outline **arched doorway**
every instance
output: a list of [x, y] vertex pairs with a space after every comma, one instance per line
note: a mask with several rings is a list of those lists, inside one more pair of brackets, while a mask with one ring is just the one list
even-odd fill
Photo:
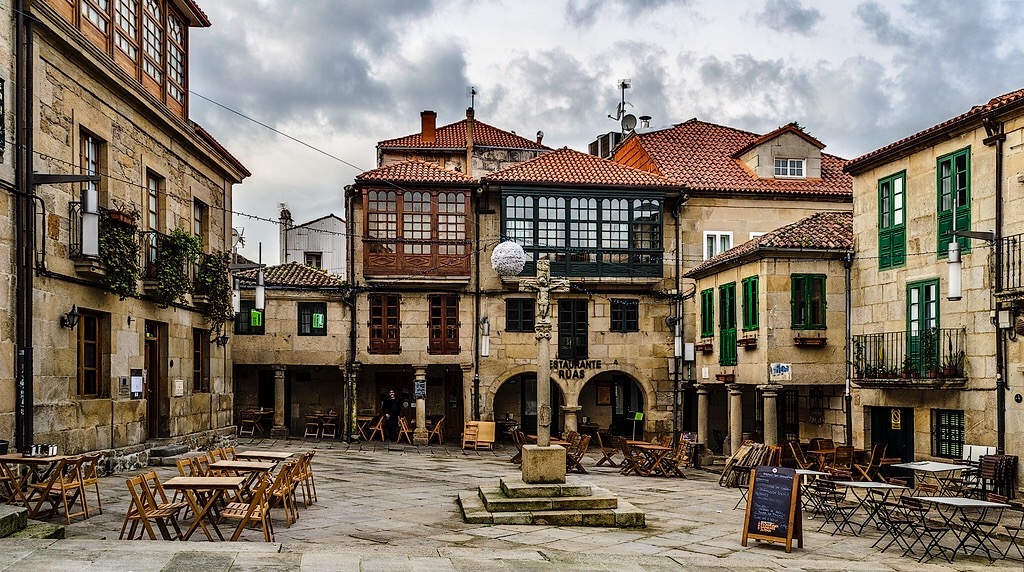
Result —
[[[522, 431], [528, 434], [537, 434], [537, 414], [536, 391], [537, 377], [535, 372], [527, 372], [510, 377], [499, 388], [495, 394], [493, 406], [495, 421], [509, 420], [518, 422]], [[550, 388], [552, 417], [552, 433], [559, 433], [561, 428], [560, 407], [564, 403], [561, 388], [552, 380]]]
[[605, 372], [589, 380], [582, 389], [579, 396], [581, 426], [586, 425], [594, 426], [613, 435], [630, 437], [634, 435], [643, 437], [645, 419], [636, 420], [636, 413], [643, 413], [645, 409], [643, 388], [630, 376], [620, 372]]

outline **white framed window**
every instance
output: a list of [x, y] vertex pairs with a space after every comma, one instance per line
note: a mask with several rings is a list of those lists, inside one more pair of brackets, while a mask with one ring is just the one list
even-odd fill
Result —
[[708, 259], [731, 248], [733, 244], [733, 231], [706, 231], [703, 233], [704, 239], [704, 260]]
[[317, 268], [322, 268], [322, 252], [304, 252], [304, 265], [311, 266]]
[[750, 232], [749, 235], [749, 240], [752, 240], [764, 235], [767, 232]]
[[805, 159], [797, 159], [775, 158], [774, 163], [774, 175], [778, 178], [805, 178]]

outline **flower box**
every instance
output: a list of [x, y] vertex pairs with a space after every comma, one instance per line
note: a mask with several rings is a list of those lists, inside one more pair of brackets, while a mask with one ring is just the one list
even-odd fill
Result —
[[130, 213], [119, 210], [108, 210], [107, 215], [110, 220], [129, 226], [136, 226], [136, 218]]
[[748, 349], [755, 349], [757, 346], [758, 340], [756, 336], [752, 337], [745, 337], [737, 339], [737, 346], [742, 347]]
[[735, 375], [731, 373], [720, 373], [716, 375], [716, 380], [721, 382], [728, 383], [733, 383], [735, 380]]
[[825, 346], [827, 342], [827, 337], [812, 337], [796, 336], [794, 339], [794, 345], [804, 347], [818, 347]]
[[713, 352], [713, 346], [712, 342], [702, 342], [694, 344], [695, 351], [701, 352], [705, 354], [709, 354]]

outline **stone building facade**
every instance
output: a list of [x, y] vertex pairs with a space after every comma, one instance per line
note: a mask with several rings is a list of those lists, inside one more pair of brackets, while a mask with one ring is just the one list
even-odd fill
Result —
[[698, 433], [720, 435], [727, 450], [736, 451], [744, 438], [760, 435], [768, 445], [820, 437], [846, 442], [846, 309], [848, 298], [846, 279], [853, 253], [851, 212], [826, 211], [773, 231], [711, 258], [684, 274], [695, 281], [700, 304], [695, 361], [698, 401]]
[[[188, 119], [188, 33], [211, 24], [193, 1], [130, 2], [135, 20], [113, 9], [126, 3], [105, 3], [106, 8], [86, 0], [25, 1], [30, 23], [26, 50], [19, 53], [32, 77], [27, 112], [22, 118], [32, 135], [25, 169], [51, 175], [98, 175], [98, 181], [67, 183], [37, 177], [23, 192], [35, 193], [32, 307], [31, 347], [34, 355], [31, 385], [33, 432], [17, 436], [20, 442], [56, 443], [62, 452], [137, 450], [158, 439], [188, 441], [194, 445], [233, 432], [230, 348], [213, 343], [218, 334], [204, 315], [202, 298], [188, 294], [164, 308], [157, 300], [155, 279], [174, 228], [197, 237], [203, 253], [230, 251], [231, 189], [250, 173], [204, 129]], [[124, 236], [138, 248], [142, 279], [131, 281], [135, 294], [110, 288], [111, 258], [101, 258], [98, 245], [109, 238], [106, 224], [114, 210], [134, 215]], [[14, 401], [24, 394], [4, 383], [0, 427], [18, 416]], [[26, 426], [15, 421], [14, 434]]]
[[[854, 433], [865, 443], [888, 442], [890, 455], [907, 459], [960, 458], [963, 445], [995, 446], [1012, 455], [1021, 455], [1023, 409], [1019, 401], [1023, 353], [1017, 340], [1022, 303], [1021, 244], [1024, 228], [1020, 191], [1024, 186], [1024, 89], [997, 97], [960, 115], [851, 161], [845, 169], [854, 176], [854, 231], [857, 248], [853, 276], [853, 327], [854, 409]], [[962, 285], [960, 295], [950, 299], [950, 242], [959, 242], [962, 271], [954, 275]]]

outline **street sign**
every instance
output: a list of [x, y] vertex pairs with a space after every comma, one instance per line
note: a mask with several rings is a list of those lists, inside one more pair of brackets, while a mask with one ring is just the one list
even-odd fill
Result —
[[785, 363], [771, 363], [769, 369], [769, 380], [772, 382], [792, 381], [792, 373], [791, 364]]

